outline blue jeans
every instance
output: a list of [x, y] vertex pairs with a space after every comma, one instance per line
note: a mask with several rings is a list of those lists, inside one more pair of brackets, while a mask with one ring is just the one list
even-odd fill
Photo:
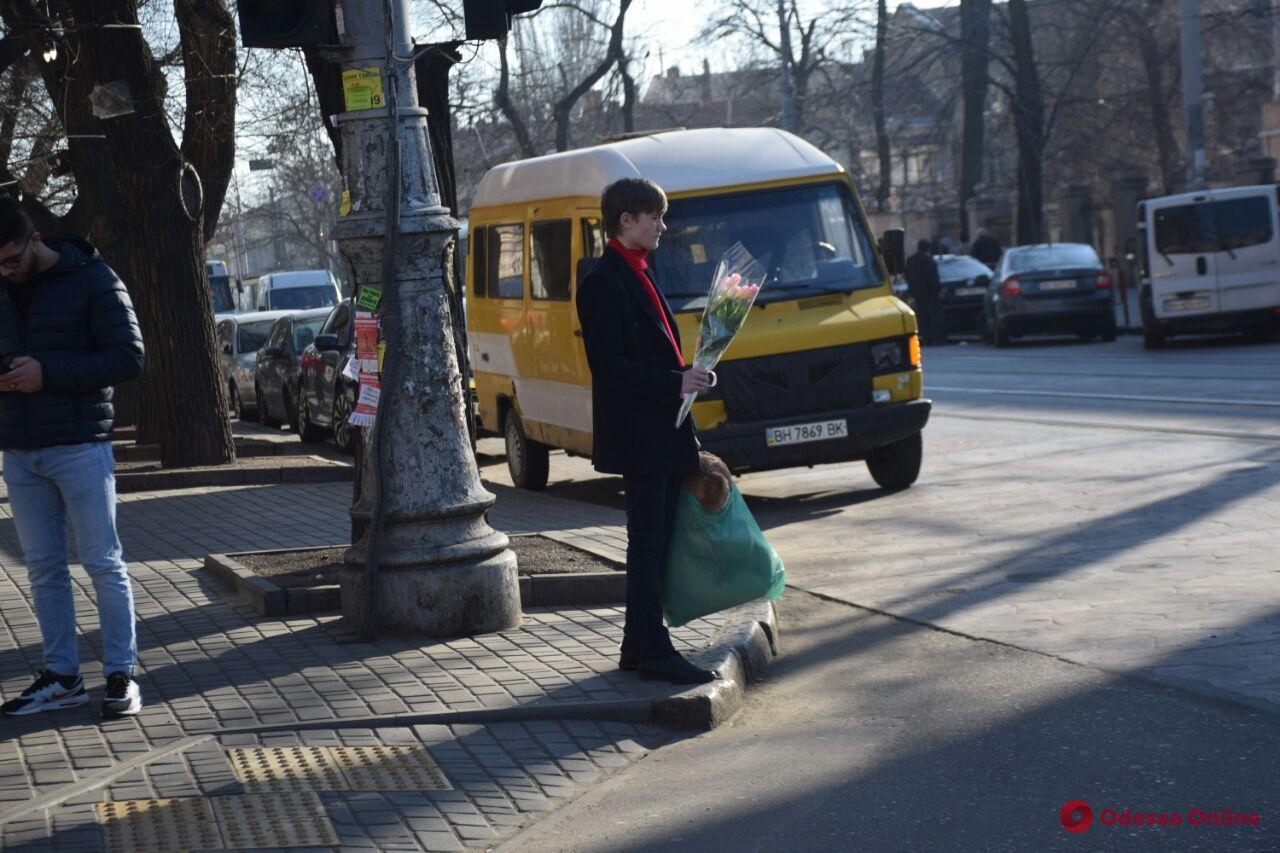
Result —
[[79, 558], [94, 584], [98, 600], [105, 675], [118, 671], [132, 676], [136, 659], [136, 639], [132, 590], [116, 529], [114, 457], [108, 441], [44, 448], [32, 451], [6, 450], [3, 455], [3, 472], [16, 529], [25, 557], [37, 617], [43, 637], [44, 666], [62, 675], [79, 674], [75, 608], [68, 564], [68, 519], [74, 531]]

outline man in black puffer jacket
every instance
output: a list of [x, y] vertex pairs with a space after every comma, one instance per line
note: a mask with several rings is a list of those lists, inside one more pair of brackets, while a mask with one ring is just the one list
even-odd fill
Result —
[[138, 376], [143, 367], [143, 342], [126, 287], [89, 244], [79, 239], [44, 240], [16, 201], [0, 197], [0, 394], [0, 446], [10, 507], [27, 566], [33, 601], [43, 640], [44, 668], [29, 688], [0, 707], [8, 715], [24, 715], [85, 704], [89, 700], [79, 671], [74, 598], [68, 565], [67, 521], [75, 532], [78, 555], [96, 590], [107, 683], [103, 701], [104, 716], [137, 714], [142, 700], [134, 675], [136, 644], [132, 591], [116, 530], [114, 462], [110, 440], [114, 417], [112, 386]]

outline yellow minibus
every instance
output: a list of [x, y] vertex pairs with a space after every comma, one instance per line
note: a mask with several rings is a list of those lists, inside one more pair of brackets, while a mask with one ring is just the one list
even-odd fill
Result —
[[574, 303], [575, 288], [605, 246], [599, 202], [603, 187], [623, 177], [646, 177], [668, 194], [667, 232], [649, 261], [680, 326], [686, 360], [692, 360], [700, 316], [717, 262], [725, 250], [740, 240], [769, 273], [747, 323], [717, 368], [718, 386], [701, 395], [692, 410], [701, 443], [736, 472], [865, 460], [875, 482], [887, 489], [904, 489], [917, 479], [931, 403], [922, 397], [922, 370], [915, 314], [891, 292], [890, 276], [901, 271], [904, 255], [902, 231], [889, 231], [877, 246], [846, 170], [820, 150], [792, 134], [768, 127], [664, 132], [496, 166], [479, 183], [469, 212], [467, 329], [480, 429], [505, 437], [509, 470], [517, 486], [540, 491], [548, 481], [550, 448], [588, 457], [591, 451], [591, 380]]

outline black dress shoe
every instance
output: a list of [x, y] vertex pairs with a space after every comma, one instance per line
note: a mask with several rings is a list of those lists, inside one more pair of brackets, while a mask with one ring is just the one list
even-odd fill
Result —
[[640, 667], [640, 657], [638, 653], [633, 651], [629, 648], [623, 647], [620, 652], [618, 663], [618, 668], [623, 671], [637, 671]]
[[702, 669], [677, 654], [663, 658], [642, 660], [639, 666], [639, 675], [642, 680], [661, 680], [679, 684], [703, 684], [712, 682], [719, 677], [714, 671]]

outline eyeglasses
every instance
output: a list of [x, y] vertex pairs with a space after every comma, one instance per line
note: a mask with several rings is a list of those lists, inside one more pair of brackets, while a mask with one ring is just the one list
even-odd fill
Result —
[[29, 234], [24, 242], [20, 252], [7, 258], [0, 259], [0, 271], [7, 273], [14, 271], [20, 267], [34, 234]]

